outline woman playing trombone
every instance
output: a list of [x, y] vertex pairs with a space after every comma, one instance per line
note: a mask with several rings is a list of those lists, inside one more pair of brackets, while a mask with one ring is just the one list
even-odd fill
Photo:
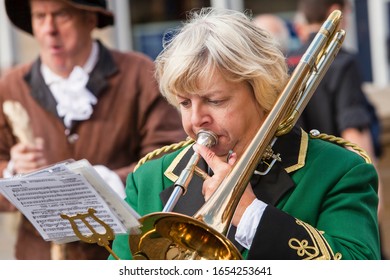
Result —
[[[258, 131], [263, 125], [288, 80], [287, 69], [283, 55], [267, 33], [256, 27], [244, 13], [225, 10], [203, 9], [192, 13], [190, 18], [181, 30], [165, 43], [163, 51], [156, 60], [157, 76], [162, 94], [180, 111], [183, 127], [190, 138], [195, 139], [200, 130], [212, 131], [216, 136], [217, 143], [210, 147], [198, 144], [185, 146], [159, 159], [147, 161], [127, 177], [126, 200], [141, 216], [162, 210], [172, 191], [172, 186], [195, 150], [201, 157], [197, 167], [204, 171], [203, 176], [193, 176], [184, 195], [180, 197], [172, 210], [192, 217], [217, 189], [243, 155]], [[263, 159], [258, 162], [255, 170], [244, 190], [231, 221], [231, 225], [227, 236], [245, 259], [380, 259], [377, 213], [377, 174], [374, 167], [358, 154], [343, 147], [311, 135], [295, 126], [291, 131], [278, 137], [272, 148], [275, 160], [269, 169], [269, 162]], [[129, 248], [129, 236], [117, 236], [112, 249], [122, 259], [132, 258], [133, 248]], [[164, 255], [165, 246], [152, 245]]]

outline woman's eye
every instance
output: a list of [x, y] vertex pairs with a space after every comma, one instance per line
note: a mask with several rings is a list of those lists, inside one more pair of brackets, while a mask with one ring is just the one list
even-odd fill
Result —
[[206, 102], [213, 104], [214, 105], [218, 105], [222, 103], [222, 100], [212, 100], [210, 99]]
[[184, 100], [180, 102], [179, 101], [179, 105], [186, 108], [190, 106], [191, 103], [190, 100]]

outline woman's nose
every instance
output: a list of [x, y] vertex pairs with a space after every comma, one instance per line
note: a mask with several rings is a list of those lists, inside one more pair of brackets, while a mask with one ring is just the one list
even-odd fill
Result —
[[211, 118], [206, 106], [198, 105], [194, 105], [192, 108], [191, 119], [192, 125], [195, 127], [203, 128], [208, 126], [206, 125], [211, 122]]

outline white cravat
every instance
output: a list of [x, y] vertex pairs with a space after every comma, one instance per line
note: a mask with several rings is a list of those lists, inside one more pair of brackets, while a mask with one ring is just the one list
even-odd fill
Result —
[[[53, 95], [57, 102], [57, 111], [59, 116], [64, 118], [64, 124], [69, 128], [73, 120], [88, 120], [93, 112], [93, 105], [97, 104], [97, 99], [86, 87], [89, 77], [89, 73], [92, 71], [98, 60], [98, 52], [99, 50], [97, 42], [93, 42], [91, 54], [83, 67], [75, 66], [68, 78], [63, 78], [55, 74], [44, 64], [41, 65], [41, 72], [46, 83], [49, 87]], [[117, 174], [113, 171], [102, 165], [95, 165], [94, 167], [107, 183], [119, 194], [121, 198], [125, 198], [124, 185]]]
[[64, 118], [64, 125], [69, 128], [73, 120], [88, 120], [93, 112], [93, 107], [91, 107], [97, 103], [97, 98], [86, 88], [89, 78], [89, 74], [97, 63], [98, 55], [98, 46], [96, 42], [93, 43], [91, 54], [83, 68], [79, 66], [75, 66], [68, 78], [62, 78], [54, 73], [44, 64], [41, 65], [41, 71], [46, 84], [48, 85], [53, 95], [57, 102], [57, 111], [59, 116]]

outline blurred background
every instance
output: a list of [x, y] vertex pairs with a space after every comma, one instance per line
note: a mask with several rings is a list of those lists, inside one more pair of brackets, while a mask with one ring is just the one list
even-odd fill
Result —
[[[154, 59], [162, 48], [162, 38], [167, 31], [180, 26], [181, 21], [186, 18], [186, 12], [192, 9], [210, 6], [227, 8], [244, 11], [249, 10], [254, 15], [265, 13], [273, 13], [283, 18], [290, 30], [290, 50], [299, 47], [299, 41], [293, 29], [297, 0], [274, 0], [270, 1], [262, 0], [107, 0], [109, 6], [116, 16], [115, 26], [97, 32], [96, 37], [103, 41], [109, 46], [123, 51], [134, 50], [142, 52]], [[390, 51], [390, 37], [389, 33], [390, 25], [390, 0], [351, 0], [351, 12], [346, 15], [348, 22], [347, 35], [343, 45], [357, 54], [364, 80], [364, 90], [377, 109], [382, 126], [381, 140], [384, 147], [384, 154], [380, 160], [379, 167], [383, 182], [385, 195], [384, 200], [385, 210], [381, 219], [384, 253], [390, 257], [390, 125], [390, 75], [389, 71]], [[37, 57], [37, 46], [32, 37], [14, 28], [9, 22], [4, 9], [4, 0], [0, 0], [0, 73], [13, 65], [29, 61]], [[0, 213], [0, 259], [13, 259], [13, 251], [14, 233], [19, 219], [18, 214], [6, 213]]]

